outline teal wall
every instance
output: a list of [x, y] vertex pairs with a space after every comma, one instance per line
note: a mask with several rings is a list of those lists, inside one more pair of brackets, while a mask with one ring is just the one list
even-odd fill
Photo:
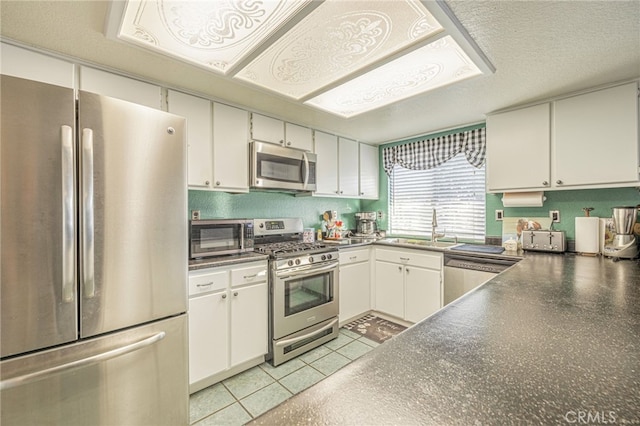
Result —
[[495, 220], [495, 210], [503, 210], [505, 217], [549, 217], [549, 210], [560, 210], [560, 222], [552, 225], [555, 230], [565, 231], [567, 239], [575, 239], [575, 217], [585, 216], [582, 207], [594, 207], [591, 216], [598, 217], [611, 217], [612, 213], [611, 208], [618, 206], [634, 206], [640, 204], [640, 191], [635, 188], [614, 188], [610, 189], [578, 190], [547, 191], [544, 193], [547, 198], [542, 207], [514, 208], [504, 208], [501, 199], [503, 194], [486, 194], [486, 215], [487, 219], [486, 230], [486, 235], [490, 237], [497, 237], [502, 235], [502, 223]]
[[325, 198], [306, 196], [296, 196], [292, 194], [272, 192], [252, 192], [245, 194], [233, 194], [220, 192], [189, 190], [188, 198], [189, 218], [191, 210], [201, 210], [201, 219], [224, 218], [262, 218], [301, 217], [305, 227], [319, 228], [322, 220], [322, 213], [327, 210], [337, 211], [340, 219], [351, 229], [355, 228], [355, 222], [354, 213], [360, 211], [360, 200], [341, 198]]

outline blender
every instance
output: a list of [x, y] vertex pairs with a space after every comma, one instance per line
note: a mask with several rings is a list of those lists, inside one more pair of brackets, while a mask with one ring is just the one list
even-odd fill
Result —
[[377, 217], [377, 212], [357, 212], [355, 216], [357, 224], [356, 236], [361, 237], [374, 237], [377, 231], [377, 225], [376, 221]]
[[634, 227], [637, 218], [638, 206], [634, 207], [615, 207], [612, 209], [613, 213], [613, 219], [615, 232], [615, 236], [611, 242], [605, 245], [604, 250], [604, 254], [610, 257], [631, 259], [636, 257], [639, 252], [636, 238], [633, 232]]

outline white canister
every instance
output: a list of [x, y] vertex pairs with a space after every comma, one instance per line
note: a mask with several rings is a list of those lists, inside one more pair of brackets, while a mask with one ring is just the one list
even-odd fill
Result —
[[315, 240], [315, 230], [312, 228], [305, 228], [303, 231], [303, 242], [308, 243], [313, 243]]

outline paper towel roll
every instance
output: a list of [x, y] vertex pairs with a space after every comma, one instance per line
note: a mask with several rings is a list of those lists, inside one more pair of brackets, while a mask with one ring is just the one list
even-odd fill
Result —
[[544, 192], [531, 192], [509, 193], [504, 193], [502, 200], [504, 207], [540, 207], [546, 199], [544, 196]]
[[599, 238], [600, 230], [600, 218], [596, 217], [575, 217], [575, 251], [579, 253], [592, 254], [598, 254], [600, 250]]

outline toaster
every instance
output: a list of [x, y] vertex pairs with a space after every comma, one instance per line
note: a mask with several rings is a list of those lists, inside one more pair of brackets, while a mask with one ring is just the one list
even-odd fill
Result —
[[525, 250], [552, 252], [566, 252], [566, 246], [565, 233], [562, 231], [552, 231], [535, 230], [531, 231], [522, 231], [522, 248]]

